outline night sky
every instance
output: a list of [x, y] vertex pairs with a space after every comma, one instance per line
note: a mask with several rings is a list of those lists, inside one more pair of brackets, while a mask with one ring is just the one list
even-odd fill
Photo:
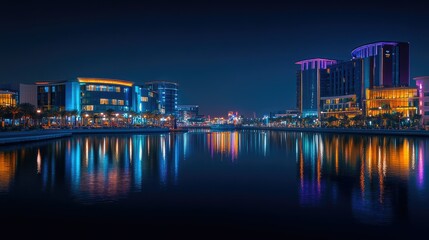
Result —
[[37, 1], [29, 3], [10, 1], [0, 6], [0, 83], [30, 83], [43, 80], [54, 81], [72, 79], [78, 77], [93, 77], [122, 79], [137, 82], [160, 80], [174, 81], [180, 83], [180, 95], [179, 104], [199, 104], [201, 114], [214, 116], [225, 115], [230, 109], [248, 116], [259, 115], [295, 107], [296, 69], [295, 62], [303, 59], [318, 57], [348, 60], [352, 49], [360, 45], [381, 40], [402, 41], [410, 42], [411, 55], [411, 77], [429, 75], [429, 17], [424, 6], [406, 0], [397, 5], [391, 1], [387, 2], [343, 1], [339, 4], [332, 1], [299, 1], [304, 3], [284, 3], [278, 1], [204, 1], [175, 3], [160, 1], [139, 3], [122, 1], [115, 3], [105, 1], [89, 2], [68, 1], [59, 5]]

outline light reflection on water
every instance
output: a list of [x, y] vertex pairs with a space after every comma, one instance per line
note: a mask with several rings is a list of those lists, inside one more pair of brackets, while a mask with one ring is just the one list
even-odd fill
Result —
[[[19, 192], [24, 183], [32, 182], [38, 192], [57, 192], [59, 188], [68, 193], [70, 198], [79, 203], [116, 202], [135, 193], [150, 194], [161, 189], [171, 189], [189, 186], [187, 175], [202, 171], [200, 164], [207, 162], [208, 166], [221, 171], [234, 167], [246, 171], [247, 164], [252, 163], [258, 169], [273, 163], [279, 159], [292, 165], [281, 165], [282, 176], [296, 176], [296, 182], [288, 182], [293, 189], [297, 189], [296, 204], [301, 208], [337, 208], [350, 211], [353, 218], [360, 222], [368, 224], [383, 225], [408, 219], [412, 208], [411, 203], [423, 208], [423, 203], [428, 200], [427, 175], [429, 140], [422, 138], [413, 138], [370, 136], [357, 136], [259, 131], [233, 131], [221, 132], [198, 131], [179, 134], [137, 135], [108, 135], [80, 136], [43, 143], [25, 145], [25, 148], [13, 147], [4, 147], [0, 149], [0, 194], [5, 195], [12, 192]], [[265, 184], [256, 178], [248, 184], [262, 185]], [[210, 183], [216, 186], [216, 182], [223, 179], [210, 179]], [[274, 189], [282, 189], [282, 186], [265, 186]], [[199, 179], [193, 179], [193, 184], [198, 184]], [[294, 194], [287, 193], [291, 200]], [[217, 191], [222, 195], [222, 188]]]

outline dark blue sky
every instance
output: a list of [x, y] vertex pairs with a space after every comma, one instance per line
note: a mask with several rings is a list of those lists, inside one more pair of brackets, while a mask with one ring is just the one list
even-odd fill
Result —
[[381, 40], [404, 41], [410, 42], [411, 56], [411, 77], [429, 75], [429, 15], [424, 12], [424, 5], [406, 1], [400, 3], [361, 1], [348, 2], [322, 1], [290, 4], [279, 1], [203, 1], [175, 3], [164, 1], [136, 3], [98, 1], [89, 3], [73, 1], [59, 5], [35, 1], [31, 3], [3, 3], [0, 9], [0, 83], [20, 82], [51, 81], [70, 79], [78, 77], [97, 77], [122, 79], [138, 82], [157, 80], [175, 81], [180, 84], [180, 104], [199, 104], [201, 114], [224, 115], [230, 110], [238, 111], [248, 116], [255, 112], [258, 116], [266, 113], [295, 107], [296, 60], [317, 57], [348, 60], [352, 49], [363, 44]]

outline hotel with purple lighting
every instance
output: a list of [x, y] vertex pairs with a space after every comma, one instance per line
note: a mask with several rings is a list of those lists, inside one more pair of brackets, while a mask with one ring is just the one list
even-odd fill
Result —
[[351, 117], [358, 115], [374, 116], [382, 114], [394, 114], [398, 113], [405, 117], [409, 117], [418, 114], [417, 109], [418, 105], [417, 101], [418, 97], [417, 89], [410, 87], [410, 74], [409, 43], [405, 42], [382, 41], [359, 46], [351, 51], [352, 59], [347, 61], [333, 60], [319, 58], [300, 61], [296, 63], [300, 66], [297, 72], [297, 105], [302, 117], [315, 116], [322, 118], [333, 116], [338, 118]]

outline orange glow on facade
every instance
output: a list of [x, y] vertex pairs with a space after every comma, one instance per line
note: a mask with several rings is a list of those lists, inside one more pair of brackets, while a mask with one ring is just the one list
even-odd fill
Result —
[[389, 114], [396, 112], [402, 113], [404, 117], [408, 117], [413, 115], [417, 113], [418, 99], [417, 89], [408, 87], [403, 87], [399, 88], [389, 88], [367, 89], [366, 92], [366, 116], [375, 116], [386, 113]]
[[133, 82], [122, 80], [109, 79], [97, 78], [78, 78], [78, 81], [81, 83], [92, 83], [101, 84], [118, 85], [130, 87], [133, 86]]

